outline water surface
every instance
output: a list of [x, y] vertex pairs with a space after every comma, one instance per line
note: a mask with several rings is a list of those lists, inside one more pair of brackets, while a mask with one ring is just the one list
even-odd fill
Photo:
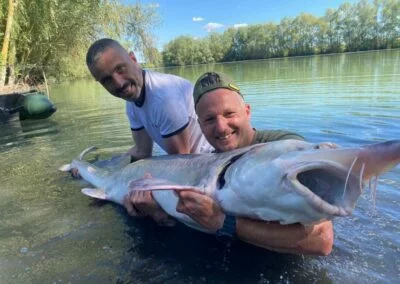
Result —
[[[109, 203], [94, 201], [81, 194], [80, 189], [88, 185], [56, 171], [59, 166], [68, 162], [83, 149], [92, 145], [98, 146], [103, 157], [126, 150], [133, 145], [128, 122], [124, 113], [124, 102], [109, 95], [91, 79], [51, 87], [51, 98], [59, 109], [50, 119], [38, 121], [11, 121], [6, 125], [0, 125], [0, 283], [254, 283], [366, 283], [396, 283], [400, 277], [400, 166], [380, 177], [375, 201], [369, 191], [362, 196], [352, 216], [334, 220], [335, 240], [332, 254], [327, 257], [298, 256], [274, 253], [237, 242], [229, 249], [216, 242], [214, 238], [182, 226], [161, 229], [148, 220], [134, 220], [126, 215], [124, 209]], [[164, 69], [159, 71], [180, 75], [194, 82], [199, 75], [208, 70], [222, 71], [233, 77], [242, 88], [246, 100], [252, 106], [252, 124], [258, 129], [285, 129], [297, 132], [310, 141], [331, 141], [344, 146], [358, 145], [400, 138], [400, 50], [282, 59]], [[156, 149], [155, 154], [162, 154], [162, 150]]]

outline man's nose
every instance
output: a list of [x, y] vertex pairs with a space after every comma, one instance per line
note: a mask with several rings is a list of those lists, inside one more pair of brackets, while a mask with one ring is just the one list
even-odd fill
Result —
[[217, 131], [219, 132], [223, 132], [227, 129], [228, 125], [227, 124], [227, 120], [223, 117], [218, 117], [216, 120], [216, 124], [215, 126]]
[[118, 89], [123, 87], [125, 81], [123, 77], [119, 74], [118, 73], [114, 73], [113, 75], [113, 79], [114, 83]]

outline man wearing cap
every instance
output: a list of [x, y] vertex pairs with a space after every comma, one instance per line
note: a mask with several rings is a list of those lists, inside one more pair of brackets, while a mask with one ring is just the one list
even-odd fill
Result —
[[[177, 211], [186, 214], [206, 228], [216, 232], [217, 238], [221, 237], [231, 239], [238, 238], [251, 244], [280, 252], [306, 254], [327, 255], [331, 252], [333, 241], [333, 230], [331, 221], [324, 222], [310, 227], [305, 227], [301, 224], [281, 225], [275, 222], [268, 222], [225, 215], [211, 197], [190, 191], [180, 191]], [[209, 143], [215, 148], [216, 152], [223, 152], [259, 143], [287, 139], [304, 139], [296, 134], [284, 131], [257, 131], [250, 125], [250, 106], [244, 102], [243, 97], [235, 83], [225, 74], [214, 72], [207, 72], [200, 77], [195, 84], [194, 93], [195, 108], [200, 126]]]

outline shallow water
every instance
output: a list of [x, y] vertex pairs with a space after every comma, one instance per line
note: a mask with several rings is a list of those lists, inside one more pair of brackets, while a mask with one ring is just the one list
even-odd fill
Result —
[[[335, 240], [332, 254], [327, 257], [298, 256], [274, 253], [237, 242], [229, 249], [216, 242], [214, 238], [182, 226], [161, 229], [148, 220], [135, 220], [127, 216], [124, 209], [109, 203], [94, 201], [79, 193], [86, 184], [57, 171], [59, 166], [68, 162], [87, 146], [96, 145], [104, 156], [127, 150], [132, 144], [128, 122], [125, 116], [123, 102], [107, 94], [98, 84], [89, 80], [55, 86], [51, 90], [51, 98], [57, 105], [59, 111], [47, 120], [21, 122], [14, 120], [0, 126], [0, 283], [244, 283], [302, 283], [307, 282], [330, 283], [396, 283], [400, 278], [400, 166], [380, 177], [375, 201], [370, 191], [364, 193], [351, 217], [334, 219]], [[236, 79], [245, 94], [245, 100], [252, 105], [252, 122], [257, 129], [287, 129], [297, 132], [310, 141], [330, 141], [345, 146], [357, 145], [400, 138], [400, 50], [259, 61], [180, 68], [169, 68], [161, 71], [180, 75], [194, 82], [201, 73], [210, 70], [224, 71]], [[156, 148], [156, 154], [163, 153]]]

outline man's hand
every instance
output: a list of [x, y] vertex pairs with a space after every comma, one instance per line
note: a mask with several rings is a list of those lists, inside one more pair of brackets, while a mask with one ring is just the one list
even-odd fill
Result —
[[176, 222], [166, 214], [163, 210], [157, 203], [154, 199], [150, 191], [132, 191], [124, 197], [123, 203], [129, 215], [136, 217], [143, 217], [148, 216], [152, 218], [158, 224], [164, 226], [173, 226]]
[[199, 193], [191, 191], [176, 191], [179, 198], [176, 210], [181, 213], [188, 215], [190, 217], [205, 228], [213, 232], [215, 232], [223, 226], [225, 215], [217, 203], [210, 197], [206, 195]]
[[72, 177], [76, 179], [80, 179], [81, 177], [77, 168], [72, 168], [70, 171]]

